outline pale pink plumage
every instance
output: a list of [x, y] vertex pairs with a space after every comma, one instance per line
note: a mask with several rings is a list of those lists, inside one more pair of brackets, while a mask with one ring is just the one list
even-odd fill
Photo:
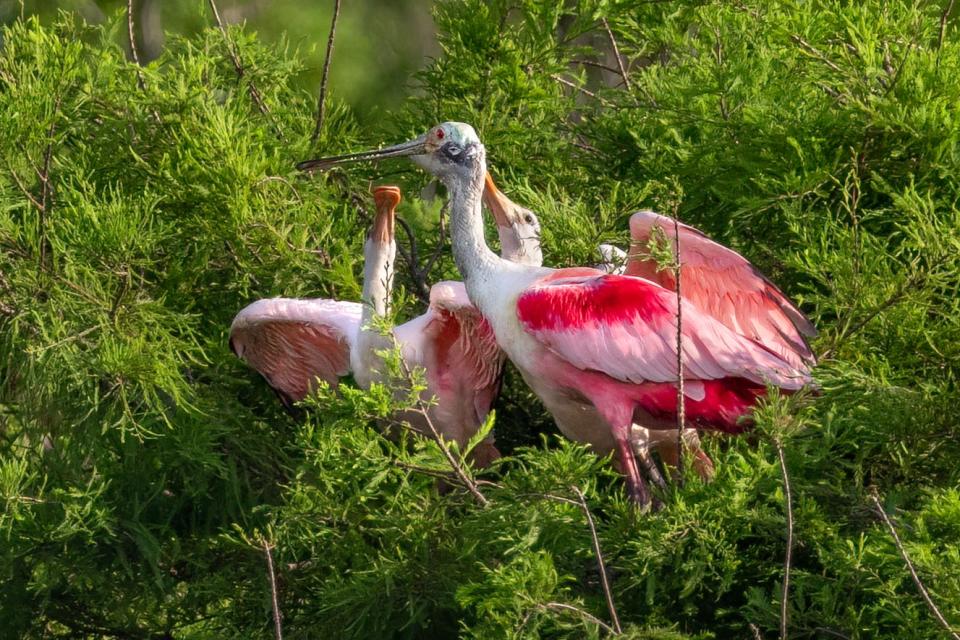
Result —
[[[676, 341], [676, 297], [672, 292], [645, 279], [605, 274], [593, 269], [561, 269], [535, 281], [520, 294], [516, 304], [517, 315], [526, 333], [560, 360], [580, 371], [602, 373], [614, 388], [618, 383], [633, 383], [626, 407], [616, 407], [607, 401], [596, 404], [601, 413], [619, 413], [633, 419], [637, 409], [655, 419], [638, 421], [648, 427], [674, 426], [677, 368]], [[688, 419], [696, 425], [727, 431], [738, 431], [739, 406], [743, 400], [749, 402], [769, 384], [795, 391], [810, 381], [808, 376], [765, 348], [739, 335], [691, 305], [684, 302], [682, 342]], [[588, 398], [590, 384], [584, 384]]]
[[[445, 437], [463, 447], [482, 425], [496, 398], [500, 383], [500, 376], [505, 359], [497, 344], [490, 326], [468, 299], [462, 282], [449, 281], [435, 284], [431, 287], [429, 308], [425, 314], [395, 328], [394, 333], [407, 367], [424, 367], [428, 386], [423, 399], [435, 398], [436, 402], [429, 410], [431, 419]], [[426, 431], [428, 426], [413, 424], [419, 430]]]
[[287, 405], [300, 401], [314, 388], [318, 378], [335, 388], [340, 378], [350, 372], [350, 352], [360, 324], [361, 308], [360, 303], [323, 299], [270, 298], [256, 301], [239, 312], [232, 322], [230, 334], [230, 345], [235, 354], [259, 372]]
[[[679, 234], [682, 296], [703, 312], [708, 314], [739, 334], [757, 341], [797, 368], [805, 368], [815, 363], [815, 358], [805, 338], [816, 336], [816, 329], [798, 308], [771, 282], [740, 254], [711, 240], [696, 228], [679, 223]], [[630, 218], [631, 246], [625, 274], [646, 278], [670, 290], [675, 289], [675, 274], [670, 268], [660, 269], [647, 248], [655, 227], [660, 227], [672, 251], [676, 234], [673, 219], [650, 211], [639, 211]]]

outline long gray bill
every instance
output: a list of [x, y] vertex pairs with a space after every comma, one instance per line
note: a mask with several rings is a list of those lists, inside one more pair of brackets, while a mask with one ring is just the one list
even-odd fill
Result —
[[297, 169], [301, 171], [322, 171], [343, 163], [371, 160], [377, 160], [394, 157], [403, 157], [423, 154], [426, 150], [425, 146], [426, 136], [421, 136], [413, 140], [381, 149], [340, 155], [314, 159], [301, 162], [296, 165]]

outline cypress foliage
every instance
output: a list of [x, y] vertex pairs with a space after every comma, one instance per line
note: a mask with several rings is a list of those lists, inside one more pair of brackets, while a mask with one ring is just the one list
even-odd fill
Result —
[[[246, 72], [238, 78], [219, 30], [170, 40], [161, 58], [137, 72], [117, 44], [124, 22], [94, 28], [65, 13], [53, 24], [22, 20], [3, 30], [0, 54], [0, 497], [0, 634], [15, 637], [221, 638], [272, 637], [273, 627], [265, 547], [274, 561], [285, 637], [601, 637], [611, 623], [589, 528], [574, 485], [593, 514], [624, 636], [638, 638], [778, 637], [787, 530], [778, 445], [783, 447], [792, 485], [794, 540], [788, 626], [791, 637], [933, 639], [946, 633], [926, 606], [870, 496], [876, 488], [924, 585], [948, 622], [960, 627], [960, 417], [955, 362], [960, 343], [958, 170], [960, 41], [945, 3], [839, 2], [634, 3], [449, 0], [435, 7], [443, 54], [425, 66], [392, 114], [362, 128], [334, 95], [316, 148], [309, 147], [316, 98], [294, 84], [300, 56], [284, 47], [266, 47], [241, 27], [228, 30]], [[548, 416], [514, 376], [509, 376], [494, 424], [508, 457], [481, 477], [487, 508], [459, 489], [440, 493], [434, 476], [448, 469], [435, 443], [381, 437], [375, 419], [413, 401], [385, 389], [320, 391], [296, 418], [284, 412], [265, 384], [230, 353], [225, 337], [233, 314], [255, 298], [277, 295], [358, 299], [370, 179], [399, 183], [409, 195], [400, 212], [416, 230], [421, 255], [435, 247], [440, 204], [416, 201], [428, 178], [404, 164], [356, 167], [308, 180], [294, 172], [297, 160], [407, 138], [444, 119], [471, 122], [487, 146], [492, 170], [508, 194], [541, 214], [548, 265], [590, 265], [599, 241], [627, 242], [627, 215], [643, 205], [674, 213], [745, 254], [802, 304], [820, 329], [819, 396], [772, 398], [760, 408], [752, 436], [704, 439], [719, 473], [708, 485], [692, 476], [671, 488], [659, 513], [638, 514], [627, 504], [617, 475], [590, 451], [558, 438]], [[413, 281], [401, 272], [398, 320], [420, 313]], [[447, 250], [429, 280], [457, 276]], [[247, 93], [252, 81], [267, 107], [263, 114]], [[610, 40], [629, 66], [624, 83]]]

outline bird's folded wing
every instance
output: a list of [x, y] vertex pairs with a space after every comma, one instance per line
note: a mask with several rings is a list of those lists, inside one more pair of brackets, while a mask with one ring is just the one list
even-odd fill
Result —
[[350, 351], [360, 325], [361, 307], [360, 303], [321, 299], [270, 298], [257, 301], [242, 310], [233, 320], [230, 333], [230, 345], [235, 354], [263, 375], [267, 382], [289, 402], [301, 401], [313, 387], [317, 377], [335, 387], [340, 377], [350, 372]]
[[[517, 300], [518, 316], [526, 331], [553, 352], [577, 368], [602, 372], [618, 380], [632, 382], [669, 382], [677, 379], [677, 302], [674, 292], [642, 278], [602, 274], [585, 276], [582, 270], [572, 270], [569, 278], [560, 270], [530, 286]], [[683, 302], [682, 339], [684, 375], [687, 379], [710, 380], [736, 376], [760, 384], [769, 383], [787, 389], [798, 389], [809, 381], [809, 377], [766, 348], [736, 333], [690, 304]]]
[[[740, 254], [711, 240], [696, 228], [680, 223], [679, 228], [682, 283], [681, 292], [684, 298], [734, 331], [759, 342], [779, 355], [796, 368], [803, 368], [815, 363], [815, 357], [805, 339], [817, 335], [814, 326], [787, 296]], [[659, 226], [672, 249], [675, 236], [674, 219], [648, 211], [641, 211], [630, 216], [631, 248], [625, 274], [649, 279], [668, 289], [675, 289], [675, 276], [671, 269], [658, 269], [656, 262], [649, 254], [648, 245], [655, 228]]]
[[431, 319], [425, 331], [434, 347], [434, 361], [440, 372], [458, 376], [474, 390], [480, 391], [497, 388], [505, 357], [497, 344], [492, 328], [477, 308], [470, 302], [462, 282], [446, 281], [431, 286], [430, 301]]

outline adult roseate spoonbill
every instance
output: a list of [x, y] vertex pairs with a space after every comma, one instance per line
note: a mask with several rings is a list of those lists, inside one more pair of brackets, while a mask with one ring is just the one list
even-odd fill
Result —
[[[632, 499], [643, 505], [651, 500], [630, 445], [631, 426], [635, 421], [650, 428], [674, 429], [676, 418], [676, 298], [673, 292], [643, 278], [613, 275], [589, 268], [554, 269], [515, 264], [498, 257], [487, 246], [483, 234], [481, 198], [486, 170], [485, 149], [470, 125], [449, 122], [437, 126], [416, 139], [384, 149], [304, 162], [297, 166], [305, 170], [329, 167], [339, 162], [407, 156], [444, 181], [451, 198], [451, 234], [454, 256], [470, 297], [490, 323], [499, 344], [569, 438], [590, 443], [598, 452], [617, 450]], [[748, 414], [768, 383], [789, 391], [800, 389], [810, 378], [776, 355], [733, 331], [688, 303], [683, 303], [682, 353], [685, 366], [686, 415], [691, 424], [733, 433], [744, 429], [740, 419]], [[581, 418], [586, 412], [596, 417], [588, 423]]]
[[[658, 450], [665, 462], [677, 466], [680, 454], [675, 431], [653, 431], [635, 423], [631, 430], [631, 439], [635, 453], [650, 477], [660, 484], [664, 482], [650, 454], [651, 450]], [[517, 223], [525, 220], [529, 223], [538, 219], [531, 211], [515, 203], [499, 191], [488, 172], [485, 181], [483, 200], [497, 221], [502, 247], [513, 246], [520, 240], [501, 230], [521, 230]], [[703, 479], [713, 478], [714, 470], [713, 462], [701, 447], [699, 437], [695, 429], [685, 429], [683, 439], [693, 456], [693, 467]], [[608, 273], [624, 273], [628, 253], [612, 245], [602, 243], [598, 248], [604, 262], [596, 267]], [[596, 424], [597, 417], [591, 413], [584, 413], [578, 417], [581, 424], [566, 424], [567, 431], [583, 431]], [[541, 246], [536, 242], [536, 254], [524, 263], [536, 266], [542, 266]], [[569, 421], [577, 420], [576, 416], [570, 416]], [[539, 239], [539, 225], [535, 235]]]
[[669, 268], [662, 268], [651, 255], [650, 244], [658, 233], [672, 251], [679, 231], [680, 260], [683, 298], [736, 332], [751, 339], [776, 353], [796, 368], [803, 370], [816, 363], [806, 339], [817, 335], [814, 326], [792, 302], [742, 255], [713, 241], [698, 229], [649, 210], [643, 210], [632, 214], [630, 220], [631, 243], [629, 255], [614, 245], [599, 245], [603, 261], [598, 267], [608, 272], [643, 277], [674, 291], [676, 285], [675, 272]]
[[[391, 346], [380, 333], [369, 327], [374, 315], [385, 316], [389, 302], [395, 256], [394, 211], [401, 198], [397, 187], [380, 187], [373, 191], [378, 212], [365, 245], [365, 268], [363, 298], [365, 304], [335, 300], [274, 298], [256, 301], [236, 315], [231, 328], [230, 344], [235, 353], [260, 372], [287, 405], [305, 398], [318, 377], [335, 387], [340, 377], [352, 371], [358, 384], [365, 389], [379, 377], [382, 360], [375, 352]], [[395, 328], [394, 333], [408, 367], [424, 366], [429, 387], [424, 393], [425, 400], [436, 394], [438, 402], [427, 411], [434, 425], [447, 438], [455, 441], [462, 447], [479, 428], [490, 409], [497, 393], [504, 359], [485, 320], [469, 302], [461, 282], [436, 283], [430, 291], [430, 307], [425, 314]], [[507, 259], [527, 260], [539, 255], [538, 224], [536, 218], [521, 217], [510, 212], [496, 219]], [[474, 448], [474, 462], [483, 467], [499, 455], [490, 440]], [[410, 412], [398, 417], [421, 431], [429, 431], [422, 415]]]

